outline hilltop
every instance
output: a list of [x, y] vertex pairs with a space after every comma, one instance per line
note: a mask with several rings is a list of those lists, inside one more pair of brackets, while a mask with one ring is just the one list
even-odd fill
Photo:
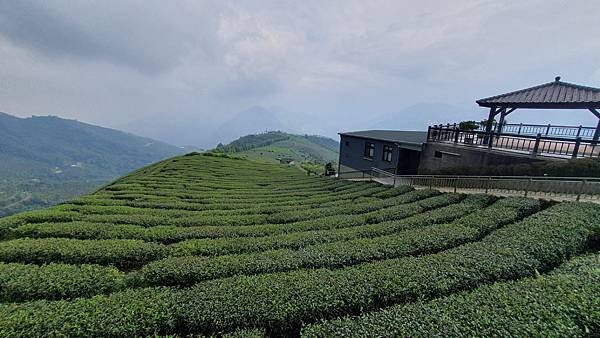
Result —
[[[329, 162], [334, 163], [338, 162], [339, 142], [326, 137], [315, 135], [299, 135], [276, 131], [273, 131], [265, 133], [246, 135], [226, 145], [220, 145], [213, 151], [232, 154], [240, 157], [249, 159], [274, 163], [279, 163], [281, 159], [293, 160], [297, 165], [304, 166], [319, 167]], [[314, 171], [322, 172], [322, 168]]]
[[111, 129], [53, 116], [37, 116], [26, 118], [20, 118], [0, 112], [0, 216], [21, 210], [49, 205], [84, 192], [88, 192], [130, 171], [165, 158], [184, 152], [184, 149], [151, 139]]
[[574, 202], [550, 203], [530, 198], [444, 193], [431, 189], [415, 190], [409, 186], [390, 187], [371, 182], [352, 182], [308, 175], [288, 166], [238, 159], [225, 154], [208, 153], [179, 156], [142, 168], [91, 194], [48, 209], [23, 213], [0, 220], [0, 336], [43, 336], [49, 333], [60, 336], [176, 336], [299, 337], [354, 336], [358, 337], [465, 336], [598, 336], [600, 325], [597, 314], [600, 291], [600, 256], [598, 250], [600, 205]]

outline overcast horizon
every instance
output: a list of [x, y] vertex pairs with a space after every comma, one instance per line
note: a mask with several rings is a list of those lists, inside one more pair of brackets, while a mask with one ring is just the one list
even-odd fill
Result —
[[[548, 82], [559, 74], [563, 81], [600, 88], [600, 26], [598, 22], [600, 2], [583, 0], [475, 1], [254, 1], [104, 1], [100, 2], [46, 1], [4, 1], [0, 1], [0, 111], [18, 116], [53, 115], [131, 132], [177, 145], [213, 146], [242, 132], [274, 128], [335, 137], [335, 132], [388, 126], [401, 129], [426, 129], [428, 123], [486, 118], [487, 110], [476, 105], [474, 100]], [[589, 111], [516, 111], [510, 118], [511, 122], [578, 124], [595, 126], [597, 120]], [[242, 115], [257, 116], [254, 122]]]

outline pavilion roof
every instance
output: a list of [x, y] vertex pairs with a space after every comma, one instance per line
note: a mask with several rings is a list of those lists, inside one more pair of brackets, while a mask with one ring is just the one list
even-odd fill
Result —
[[600, 108], [600, 88], [588, 87], [560, 81], [560, 77], [556, 77], [555, 81], [532, 87], [511, 92], [482, 99], [476, 101], [480, 106], [487, 107], [502, 107], [519, 108], [542, 109], [595, 109]]

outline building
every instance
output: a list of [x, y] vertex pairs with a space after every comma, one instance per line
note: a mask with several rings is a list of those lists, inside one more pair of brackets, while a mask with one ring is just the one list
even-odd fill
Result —
[[388, 171], [392, 173], [405, 175], [417, 173], [423, 144], [427, 138], [427, 132], [414, 131], [368, 130], [344, 133], [340, 133], [340, 152], [338, 173], [342, 173], [359, 172], [373, 168], [377, 168]]
[[[588, 87], [561, 81], [560, 77], [556, 77], [554, 81], [540, 85], [482, 99], [476, 101], [479, 106], [490, 109], [488, 118], [480, 123], [473, 121], [465, 124], [451, 123], [429, 126], [427, 132], [409, 131], [370, 130], [344, 133], [340, 133], [340, 141], [339, 176], [354, 177], [356, 172], [367, 171], [375, 168], [402, 175], [427, 174], [451, 167], [473, 166], [509, 165], [542, 161], [562, 161], [575, 158], [600, 158], [600, 88]], [[506, 123], [505, 117], [517, 110], [528, 110], [531, 109], [562, 109], [566, 111], [575, 109], [588, 110], [599, 119], [597, 126], [593, 127], [540, 124]]]

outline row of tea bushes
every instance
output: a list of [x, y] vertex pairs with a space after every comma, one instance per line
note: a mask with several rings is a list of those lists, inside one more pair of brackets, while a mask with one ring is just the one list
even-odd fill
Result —
[[422, 301], [398, 306], [352, 318], [339, 319], [309, 326], [302, 329], [302, 337], [393, 337], [446, 336], [533, 337], [558, 337], [597, 336], [600, 332], [599, 304], [596, 297], [600, 292], [600, 254], [593, 254], [573, 259], [554, 273], [535, 278], [526, 278], [518, 281], [498, 283], [480, 287], [472, 291], [456, 294], [426, 302]]
[[89, 264], [112, 265], [124, 269], [130, 269], [167, 256], [169, 251], [167, 246], [155, 243], [136, 240], [82, 240], [58, 238], [52, 238], [34, 239], [24, 238], [1, 242], [0, 248], [0, 261], [42, 264], [57, 262], [73, 264]]
[[[322, 266], [334, 267], [334, 265], [323, 265], [325, 256], [329, 254], [327, 246], [317, 245], [308, 250], [296, 253], [295, 265], [285, 265], [284, 262], [290, 262], [290, 256], [281, 261], [268, 261], [275, 253], [267, 252], [253, 255], [225, 256], [209, 261], [204, 258], [194, 257], [173, 258], [157, 261], [146, 266], [140, 272], [129, 275], [127, 280], [130, 287], [142, 284], [163, 285], [187, 285], [202, 280], [227, 276], [243, 271], [249, 274], [288, 270], [305, 266], [316, 267], [320, 263], [316, 260], [310, 259], [306, 260], [306, 253], [321, 249], [326, 251], [320, 260]], [[66, 264], [55, 264], [41, 266], [10, 264], [18, 273], [7, 274], [0, 284], [0, 289], [11, 290], [10, 293], [15, 300], [43, 298], [51, 299], [70, 298], [95, 294], [85, 287], [80, 290], [76, 286], [85, 278], [93, 278], [93, 274], [87, 273], [82, 277], [76, 273], [77, 267]], [[98, 293], [119, 290], [125, 286], [123, 275], [114, 275], [113, 271], [100, 268], [95, 271], [97, 279], [104, 287], [90, 288]], [[463, 212], [454, 214], [459, 217], [475, 210], [483, 208], [494, 199], [485, 195], [471, 195], [461, 203], [451, 206]], [[433, 212], [443, 215], [452, 214], [452, 210], [447, 207], [422, 214], [406, 220], [405, 228], [418, 230], [419, 226], [425, 226], [435, 219]], [[508, 199], [479, 212], [480, 215], [493, 214], [498, 224], [509, 221], [506, 214], [504, 222], [494, 209], [504, 209], [508, 206], [518, 209], [518, 199], [514, 199], [510, 204]], [[404, 239], [410, 241], [420, 238], [410, 231], [404, 231]], [[537, 210], [535, 200], [530, 200], [530, 211]], [[352, 239], [351, 233], [346, 233], [342, 240]], [[462, 218], [454, 223], [468, 224]], [[374, 234], [363, 231], [356, 236]], [[363, 254], [363, 261], [366, 260], [364, 249], [357, 250]], [[337, 243], [347, 246], [353, 241]], [[477, 222], [486, 221], [481, 217], [476, 217]], [[392, 238], [391, 244], [398, 246], [397, 241]], [[451, 233], [447, 235], [457, 237], [460, 233]], [[266, 259], [270, 267], [260, 263]], [[445, 234], [440, 241], [449, 241]], [[50, 273], [44, 274], [45, 269], [50, 269]], [[350, 251], [348, 257], [352, 258], [354, 254]], [[441, 222], [448, 218], [440, 218]], [[37, 283], [29, 283], [35, 279]], [[181, 271], [175, 267], [180, 266]], [[376, 254], [378, 249], [374, 248]]]
[[[353, 240], [346, 236], [342, 241], [329, 242], [299, 248], [298, 250], [271, 250], [265, 245], [258, 245], [258, 253], [220, 256], [211, 258], [193, 256], [173, 257], [149, 263], [136, 273], [139, 283], [143, 285], [192, 285], [204, 280], [220, 278], [241, 274], [249, 275], [264, 273], [295, 270], [303, 268], [338, 268], [366, 262], [412, 255], [424, 255], [451, 248], [467, 242], [477, 240], [496, 227], [514, 222], [526, 215], [538, 211], [534, 202], [527, 211], [521, 211], [521, 205], [507, 206], [507, 202], [486, 208], [484, 212], [476, 212], [473, 216], [460, 219], [456, 223], [433, 225], [428, 222], [414, 224], [412, 228], [390, 235], [378, 237], [359, 237]], [[281, 241], [275, 241], [270, 246], [281, 247]]]
[[[281, 248], [296, 248], [325, 241], [341, 240], [340, 236], [346, 239], [353, 236], [360, 236], [359, 232], [364, 233], [361, 224], [381, 223], [385, 220], [394, 220], [398, 221], [417, 214], [458, 202], [463, 199], [465, 195], [445, 194], [410, 204], [400, 205], [360, 215], [351, 223], [340, 223], [336, 221], [329, 224], [316, 224], [316, 229], [314, 223], [305, 225], [301, 232], [292, 232], [286, 234], [262, 237], [243, 237], [235, 238], [195, 239], [179, 242], [171, 246], [171, 252], [173, 256], [196, 255], [206, 255], [210, 256], [236, 253], [260, 251]], [[388, 224], [381, 224], [382, 228]]]
[[239, 276], [205, 282], [188, 289], [148, 288], [119, 292], [108, 295], [70, 301], [39, 301], [14, 305], [0, 305], [0, 336], [42, 335], [48, 332], [58, 335], [122, 336], [227, 332], [242, 328], [263, 327], [272, 332], [290, 335], [298, 332], [302, 323], [375, 309], [399, 303], [445, 296], [454, 293], [471, 289], [483, 284], [525, 277], [557, 265], [570, 256], [584, 250], [591, 239], [600, 235], [600, 205], [563, 203], [540, 212], [520, 222], [508, 225], [478, 242], [464, 245], [437, 254], [380, 261], [337, 270], [318, 269], [250, 276]]
[[[293, 232], [341, 228], [361, 225], [366, 222], [366, 218], [360, 215], [336, 215], [285, 224], [268, 224], [248, 226], [194, 226], [188, 227], [166, 226], [145, 227], [136, 225], [91, 223], [82, 221], [59, 223], [43, 223], [27, 224], [7, 231], [5, 237], [9, 238], [30, 237], [36, 238], [59, 237], [85, 239], [139, 239], [164, 243], [173, 243], [193, 238], [240, 237], [256, 237]], [[396, 213], [401, 210], [408, 214], [414, 214], [460, 201], [465, 195], [446, 194], [437, 196], [437, 193], [431, 193], [437, 197], [427, 198], [410, 203], [412, 200], [429, 195], [420, 194], [408, 196], [403, 200], [396, 200], [400, 204], [395, 207]], [[381, 209], [380, 211], [369, 213], [369, 217], [374, 218], [379, 213], [388, 213], [387, 209]]]
[[87, 264], [77, 265], [59, 264], [53, 263], [42, 265], [7, 263], [0, 263], [0, 301], [7, 302], [16, 302], [34, 299], [46, 299], [50, 300], [80, 297], [89, 297], [99, 294], [110, 293], [124, 289], [127, 285], [126, 276], [114, 267], [108, 267]]
[[129, 224], [149, 227], [162, 225], [191, 226], [233, 226], [272, 223], [284, 223], [341, 214], [354, 214], [364, 212], [368, 210], [375, 210], [396, 204], [406, 203], [439, 194], [436, 190], [419, 190], [383, 200], [365, 201], [348, 205], [325, 207], [294, 211], [290, 211], [271, 214], [241, 215], [224, 215], [207, 217], [202, 215], [173, 218], [169, 215], [151, 214], [84, 214], [73, 211], [48, 210], [25, 213], [15, 216], [11, 220], [15, 226], [26, 224], [53, 222], [83, 221], [99, 223], [122, 224]]

